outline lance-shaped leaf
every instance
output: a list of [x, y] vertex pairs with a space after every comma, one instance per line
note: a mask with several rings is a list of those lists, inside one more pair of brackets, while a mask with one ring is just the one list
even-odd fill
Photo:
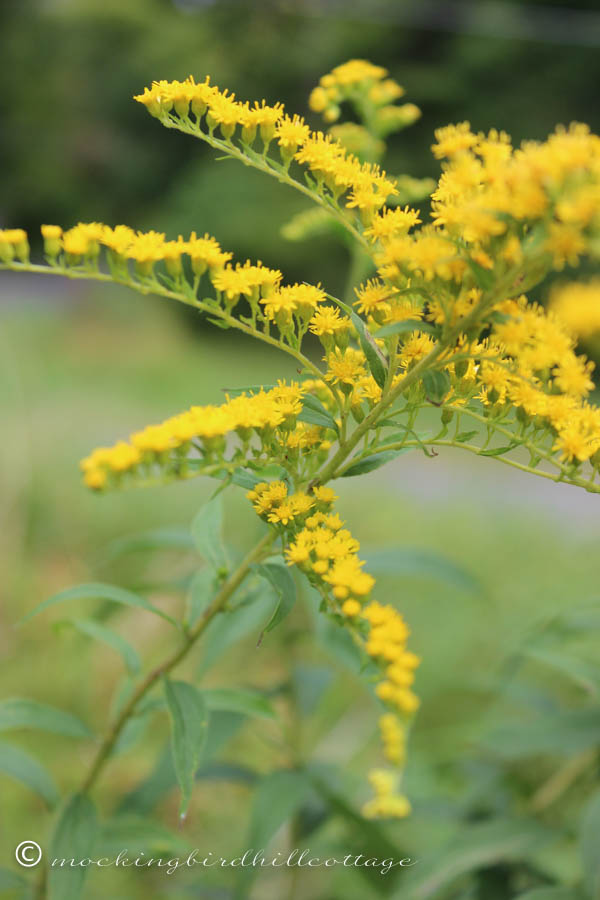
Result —
[[59, 795], [57, 788], [51, 776], [40, 763], [21, 748], [2, 741], [0, 745], [0, 772], [19, 781], [41, 796], [49, 808], [53, 807], [58, 801]]
[[171, 719], [171, 741], [174, 765], [181, 793], [180, 816], [185, 816], [191, 798], [195, 775], [206, 738], [208, 722], [208, 716], [206, 704], [202, 695], [194, 686], [186, 682], [174, 681], [165, 678], [164, 684], [167, 703]]
[[274, 563], [265, 563], [255, 567], [255, 571], [266, 579], [274, 589], [277, 597], [277, 603], [272, 615], [265, 626], [259, 640], [259, 645], [265, 634], [271, 631], [287, 617], [294, 605], [296, 598], [296, 587], [293, 577], [285, 565]]
[[0, 731], [14, 730], [23, 728], [39, 730], [71, 737], [82, 738], [90, 737], [91, 733], [87, 727], [82, 721], [71, 714], [42, 703], [33, 700], [17, 698], [8, 698], [0, 702]]
[[82, 860], [95, 858], [95, 844], [98, 827], [94, 805], [87, 795], [75, 794], [68, 799], [62, 809], [55, 827], [50, 846], [49, 893], [49, 900], [77, 900], [81, 897], [88, 868], [80, 864]]
[[379, 387], [383, 388], [385, 384], [387, 372], [387, 361], [361, 317], [354, 312], [350, 306], [332, 295], [326, 295], [332, 300], [349, 316], [356, 330], [361, 348], [367, 360], [370, 371]]
[[133, 674], [138, 674], [142, 666], [138, 653], [126, 639], [105, 626], [93, 620], [74, 619], [56, 623], [60, 627], [68, 626], [93, 639], [107, 645], [120, 654], [128, 670]]
[[425, 372], [423, 379], [423, 383], [425, 390], [427, 399], [432, 403], [436, 405], [441, 404], [448, 393], [450, 389], [450, 379], [447, 372], [438, 370]]
[[142, 596], [114, 585], [99, 583], [85, 583], [60, 592], [45, 600], [21, 619], [19, 624], [24, 624], [43, 611], [57, 604], [71, 600], [91, 599], [104, 600], [135, 608], [140, 608], [159, 616], [179, 628], [179, 625], [171, 616], [154, 606]]
[[352, 477], [364, 474], [377, 469], [414, 448], [400, 448], [402, 449], [384, 451], [368, 456], [352, 465], [342, 473], [342, 477]]
[[379, 329], [375, 334], [375, 338], [383, 338], [399, 334], [408, 333], [416, 331], [431, 333], [436, 333], [437, 329], [431, 324], [422, 320], [412, 319], [406, 319], [401, 321], [391, 323]]
[[107, 550], [107, 557], [112, 560], [132, 552], [163, 550], [193, 550], [194, 546], [192, 537], [188, 529], [175, 527], [165, 527], [124, 536], [109, 543]]
[[186, 619], [188, 626], [193, 626], [208, 607], [215, 594], [215, 572], [210, 568], [204, 568], [194, 574], [189, 589], [187, 600], [187, 610]]
[[[23, 891], [26, 887], [27, 883], [19, 874], [3, 867], [0, 867], [0, 892], [15, 891], [19, 890]], [[19, 896], [30, 896], [32, 895], [22, 894]]]
[[331, 414], [316, 396], [310, 395], [303, 396], [303, 408], [298, 418], [299, 421], [331, 429], [338, 432], [338, 426]]
[[275, 711], [269, 701], [261, 694], [255, 691], [240, 689], [209, 689], [202, 692], [204, 699], [209, 710], [221, 710], [240, 713], [247, 716], [274, 719]]
[[196, 548], [203, 558], [217, 571], [227, 568], [227, 560], [222, 540], [223, 512], [221, 496], [217, 496], [205, 503], [194, 518], [191, 527], [191, 532]]

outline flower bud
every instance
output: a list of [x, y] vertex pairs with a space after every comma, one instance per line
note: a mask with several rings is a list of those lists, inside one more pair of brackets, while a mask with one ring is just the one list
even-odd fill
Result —
[[41, 232], [44, 242], [44, 251], [46, 256], [53, 262], [62, 250], [62, 227], [55, 225], [41, 225]]

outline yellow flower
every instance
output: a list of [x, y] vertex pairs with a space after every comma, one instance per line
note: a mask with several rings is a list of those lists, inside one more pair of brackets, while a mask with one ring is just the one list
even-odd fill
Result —
[[325, 335], [334, 335], [350, 328], [350, 321], [346, 316], [342, 317], [338, 308], [330, 306], [321, 306], [311, 319], [309, 325], [309, 330], [314, 334], [318, 336]]
[[456, 125], [450, 125], [436, 129], [435, 134], [437, 143], [432, 146], [432, 150], [435, 157], [439, 159], [446, 157], [451, 157], [462, 151], [468, 150], [475, 146], [478, 142], [478, 137], [470, 131], [470, 122], [465, 121]]
[[342, 351], [338, 347], [327, 358], [328, 368], [327, 379], [333, 383], [338, 383], [352, 386], [358, 378], [365, 374], [365, 359], [364, 354], [360, 351], [350, 347]]

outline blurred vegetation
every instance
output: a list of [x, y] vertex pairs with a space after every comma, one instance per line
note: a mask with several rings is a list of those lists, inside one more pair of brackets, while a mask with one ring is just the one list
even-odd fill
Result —
[[[506, 900], [534, 888], [562, 885], [568, 893], [539, 895], [539, 900], [595, 898], [597, 879], [599, 701], [597, 528], [591, 500], [557, 484], [541, 491], [489, 460], [423, 459], [411, 453], [391, 473], [391, 488], [374, 472], [364, 485], [345, 484], [340, 506], [366, 549], [382, 545], [392, 552], [380, 562], [380, 597], [399, 604], [413, 630], [413, 647], [424, 656], [417, 688], [424, 702], [414, 733], [407, 787], [416, 811], [407, 822], [373, 828], [351, 818], [364, 790], [364, 769], [377, 758], [373, 729], [376, 711], [367, 689], [329, 634], [314, 641], [310, 599], [256, 651], [260, 621], [216, 660], [204, 679], [209, 687], [240, 685], [262, 689], [286, 718], [290, 694], [306, 705], [307, 725], [297, 744], [270, 722], [220, 717], [221, 749], [207, 761], [181, 841], [231, 857], [249, 845], [255, 787], [272, 767], [287, 765], [298, 750], [314, 761], [320, 787], [305, 792], [297, 833], [278, 832], [278, 846], [309, 846], [320, 854], [364, 851], [421, 861], [391, 880], [366, 878], [352, 870], [302, 874], [294, 888], [296, 900], [367, 900], [380, 896], [418, 900]], [[212, 164], [210, 150], [159, 127], [130, 97], [153, 79], [205, 75], [245, 97], [284, 101], [291, 110], [305, 111], [307, 94], [323, 72], [352, 55], [386, 65], [423, 111], [423, 118], [394, 142], [387, 167], [421, 177], [438, 173], [428, 148], [435, 126], [469, 117], [475, 129], [504, 128], [517, 140], [543, 137], [558, 121], [583, 120], [600, 130], [596, 93], [600, 70], [597, 47], [495, 37], [341, 15], [300, 14], [304, 4], [238, 3], [174, 4], [166, 0], [5, 0], [0, 6], [0, 224], [37, 230], [38, 223], [96, 219], [170, 231], [208, 230], [240, 257], [253, 256], [282, 269], [289, 280], [323, 281], [335, 293], [345, 283], [345, 253], [335, 244], [285, 242], [279, 229], [303, 204], [295, 195], [229, 162]], [[3, 400], [0, 650], [3, 660], [3, 696], [30, 696], [74, 712], [98, 730], [124, 671], [116, 654], [53, 622], [80, 612], [69, 608], [14, 629], [20, 615], [51, 594], [78, 581], [99, 580], [146, 590], [164, 608], [180, 609], [193, 560], [183, 551], [117, 553], [114, 541], [143, 530], [186, 526], [213, 486], [202, 482], [96, 498], [81, 488], [76, 462], [90, 449], [192, 404], [217, 401], [220, 389], [293, 375], [280, 358], [220, 332], [193, 329], [194, 317], [113, 287], [100, 290], [17, 282], [6, 275], [1, 284], [0, 390]], [[143, 818], [156, 809], [159, 820], [175, 831], [178, 804], [167, 761], [145, 785], [164, 744], [164, 711], [144, 721], [144, 739], [122, 750], [103, 783], [103, 813], [128, 790], [127, 811]], [[91, 878], [86, 897], [231, 897], [232, 873], [208, 877], [118, 872]], [[14, 847], [27, 836], [44, 845], [51, 817], [39, 797], [1, 775], [0, 867], [12, 868]], [[75, 787], [94, 747], [56, 736], [21, 732], [13, 739], [43, 761], [64, 791]], [[164, 654], [164, 629], [151, 618], [110, 610], [111, 623], [151, 661]], [[228, 544], [239, 554], [255, 534], [256, 519], [239, 493], [226, 497]], [[292, 896], [287, 878], [271, 871], [258, 880], [253, 898]], [[175, 852], [165, 835], [154, 834], [147, 847]], [[595, 10], [592, 2], [571, 4], [569, 9]]]

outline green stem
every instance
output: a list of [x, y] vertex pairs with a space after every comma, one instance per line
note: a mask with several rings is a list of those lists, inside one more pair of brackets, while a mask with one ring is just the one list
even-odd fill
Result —
[[142, 699], [154, 686], [161, 677], [169, 672], [182, 662], [215, 616], [222, 611], [227, 602], [246, 577], [254, 563], [263, 558], [275, 539], [274, 532], [269, 531], [255, 546], [223, 584], [220, 590], [194, 627], [187, 632], [183, 644], [157, 666], [142, 680], [121, 711], [106, 735], [99, 748], [81, 787], [81, 792], [86, 793], [93, 787], [110, 756], [125, 725]]

